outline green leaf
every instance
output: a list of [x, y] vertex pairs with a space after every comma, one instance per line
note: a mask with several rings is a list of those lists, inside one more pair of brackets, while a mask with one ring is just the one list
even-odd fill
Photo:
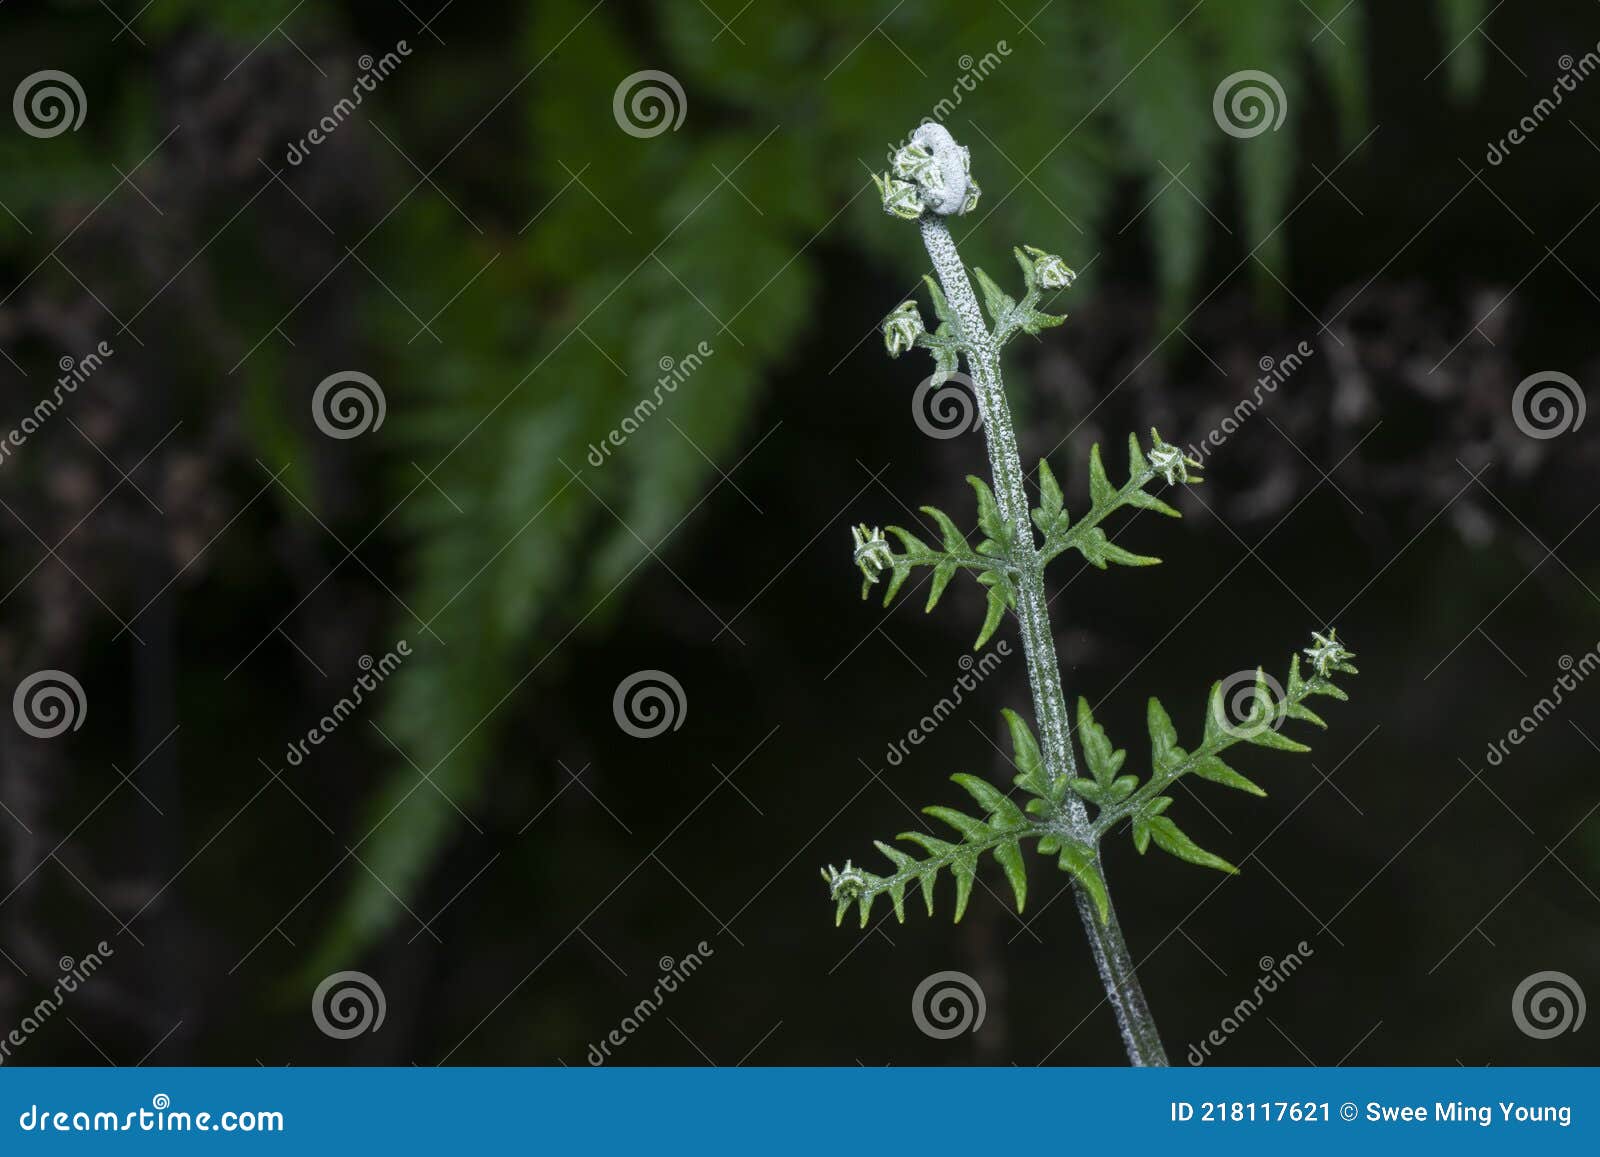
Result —
[[1078, 731], [1086, 763], [1096, 782], [1103, 788], [1108, 788], [1122, 767], [1126, 757], [1126, 750], [1115, 750], [1103, 727], [1097, 723], [1085, 698], [1080, 697], [1078, 701]]
[[1168, 772], [1187, 759], [1187, 753], [1179, 746], [1177, 733], [1169, 715], [1158, 698], [1150, 697], [1147, 707], [1147, 724], [1152, 750], [1152, 767], [1159, 772]]
[[1069, 786], [1072, 791], [1086, 800], [1100, 806], [1105, 806], [1109, 792], [1107, 787], [1102, 785], [1091, 779], [1076, 778], [1069, 780]]
[[1223, 859], [1199, 847], [1168, 817], [1156, 816], [1148, 821], [1150, 836], [1159, 848], [1178, 858], [1200, 866], [1213, 868], [1229, 874], [1238, 874], [1238, 869]]
[[1261, 797], [1266, 797], [1266, 791], [1230, 767], [1215, 755], [1206, 755], [1197, 758], [1192, 769], [1193, 773], [1205, 779]]
[[1026, 721], [1012, 709], [1001, 709], [1009, 730], [1013, 749], [1012, 760], [1019, 772], [1014, 782], [1024, 790], [1039, 798], [1048, 799], [1052, 796], [1048, 773], [1040, 750], [1033, 734]]
[[951, 553], [969, 554], [973, 553], [971, 546], [952, 520], [942, 510], [929, 506], [922, 506], [921, 511], [934, 519], [940, 529], [945, 550]]
[[980, 268], [974, 268], [973, 273], [984, 299], [985, 306], [998, 330], [1008, 320], [1009, 316], [1016, 307], [1016, 302], [1007, 294]]
[[1102, 461], [1099, 444], [1095, 443], [1091, 448], [1090, 463], [1090, 494], [1092, 507], [1100, 507], [1112, 504], [1117, 497], [1118, 489], [1109, 480]]
[[923, 279], [929, 292], [931, 302], [935, 315], [940, 322], [946, 325], [954, 324], [951, 313], [941, 287], [936, 278], [928, 274], [924, 274]]
[[915, 558], [927, 557], [934, 553], [920, 538], [905, 529], [895, 525], [889, 525], [884, 528], [887, 532], [894, 534], [901, 543], [903, 549], [907, 556]]
[[1027, 826], [1026, 818], [1014, 802], [988, 781], [966, 773], [958, 773], [950, 778], [964, 788], [990, 815], [990, 827], [996, 830], [1006, 830]]
[[1066, 530], [1063, 494], [1047, 462], [1041, 458], [1038, 466], [1039, 478], [1040, 506], [1033, 511], [1034, 522], [1039, 531], [1047, 536], [1055, 530]]
[[1025, 305], [1020, 307], [1014, 316], [1016, 327], [1031, 335], [1036, 335], [1044, 329], [1062, 325], [1067, 319], [1066, 315], [1053, 315]]
[[1093, 852], [1082, 844], [1071, 840], [1061, 840], [1059, 866], [1070, 873], [1075, 881], [1090, 896], [1096, 907], [1101, 923], [1106, 924], [1109, 912], [1109, 896]]
[[1010, 532], [1002, 517], [993, 493], [987, 483], [973, 475], [968, 475], [967, 480], [974, 490], [977, 499], [979, 527], [988, 538], [1002, 546], [1010, 542]]
[[929, 806], [921, 809], [923, 813], [943, 821], [961, 833], [965, 840], [977, 843], [985, 841], [995, 834], [993, 830], [984, 822], [951, 808], [940, 806]]
[[1007, 607], [1005, 595], [998, 587], [991, 586], [986, 593], [986, 615], [972, 649], [977, 652], [988, 642], [1000, 625]]
[[1305, 753], [1311, 751], [1310, 747], [1287, 737], [1268, 726], [1260, 730], [1248, 733], [1245, 738], [1247, 742], [1259, 746], [1292, 753]]
[[977, 869], [977, 859], [976, 855], [962, 857], [958, 856], [951, 864], [950, 871], [956, 883], [957, 891], [952, 923], [960, 923], [969, 901]]
[[1130, 566], [1158, 565], [1161, 561], [1158, 557], [1135, 554], [1111, 543], [1103, 530], [1098, 525], [1085, 529], [1080, 523], [1081, 539], [1075, 543], [1086, 560], [1100, 569], [1105, 570], [1110, 562]]
[[1018, 913], [1023, 913], [1025, 905], [1027, 882], [1026, 872], [1020, 848], [1014, 841], [998, 844], [993, 850], [993, 856], [1000, 865], [1012, 887]]
[[945, 562], [936, 566], [932, 573], [928, 600], [925, 606], [925, 613], [931, 612], [935, 607], [951, 579], [959, 568], [954, 562]]

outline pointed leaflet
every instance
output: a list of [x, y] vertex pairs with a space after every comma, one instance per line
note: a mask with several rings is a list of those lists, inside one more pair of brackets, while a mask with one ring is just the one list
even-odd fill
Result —
[[1282, 704], [1273, 698], [1269, 684], [1263, 670], [1257, 667], [1251, 730], [1242, 736], [1249, 742], [1261, 746], [1293, 753], [1310, 752], [1309, 747], [1283, 735], [1277, 730], [1289, 715]]
[[1005, 831], [1028, 826], [1026, 818], [1018, 807], [994, 785], [983, 779], [969, 774], [959, 773], [950, 778], [963, 788], [990, 814], [989, 827], [995, 831]]
[[1009, 730], [1013, 748], [1013, 761], [1018, 770], [1014, 783], [1029, 793], [1043, 799], [1054, 799], [1048, 777], [1040, 750], [1028, 724], [1015, 712], [1009, 709], [1002, 709]]
[[1099, 871], [1094, 853], [1084, 845], [1072, 840], [1063, 840], [1060, 852], [1059, 864], [1062, 869], [1068, 871], [1094, 902], [1101, 923], [1105, 924], [1108, 918], [1109, 900], [1105, 883]]
[[969, 554], [974, 553], [970, 545], [951, 519], [942, 510], [929, 506], [922, 506], [921, 511], [934, 519], [941, 531], [944, 548], [948, 552], [958, 554]]
[[1132, 836], [1136, 849], [1141, 855], [1146, 852], [1151, 836], [1151, 826], [1154, 820], [1172, 804], [1172, 798], [1168, 796], [1158, 796], [1151, 799], [1141, 807], [1139, 811], [1132, 816]]
[[[1301, 675], [1299, 654], [1292, 655], [1284, 707], [1285, 713], [1289, 716], [1325, 729], [1327, 725], [1316, 713], [1303, 705], [1302, 699], [1307, 695], [1316, 692], [1315, 688], [1308, 688]], [[1344, 698], [1344, 693], [1340, 691], [1337, 697]]]
[[919, 881], [927, 912], [930, 917], [935, 914], [935, 888], [938, 870], [961, 851], [958, 846], [921, 832], [904, 832], [897, 835], [897, 839], [917, 844], [929, 853], [929, 860], [916, 861]]
[[1046, 461], [1041, 459], [1038, 466], [1040, 499], [1040, 506], [1033, 511], [1033, 520], [1039, 531], [1047, 536], [1054, 532], [1061, 532], [1067, 529], [1067, 519], [1063, 508], [1064, 498], [1059, 485]]
[[946, 299], [938, 282], [933, 276], [925, 274], [924, 281], [929, 291], [931, 303], [936, 317], [943, 323], [952, 324], [952, 317]]
[[1092, 507], [1097, 509], [1113, 503], [1117, 496], [1118, 490], [1109, 480], [1102, 461], [1098, 442], [1092, 446], [1090, 460], [1090, 494]]
[[905, 529], [895, 525], [889, 525], [884, 528], [887, 532], [894, 534], [901, 543], [905, 554], [908, 558], [917, 559], [928, 557], [933, 554], [930, 548], [918, 537]]
[[984, 298], [984, 302], [997, 330], [1007, 322], [1008, 316], [1016, 307], [1016, 302], [1007, 294], [980, 268], [974, 268], [973, 273]]
[[1001, 545], [1009, 544], [1009, 530], [1001, 515], [995, 498], [989, 486], [981, 479], [973, 475], [968, 475], [967, 480], [974, 490], [978, 505], [978, 523], [980, 528], [989, 539]]
[[1020, 847], [1017, 842], [1006, 842], [996, 846], [993, 850], [993, 856], [1000, 865], [1012, 887], [1018, 913], [1022, 913], [1025, 907], [1027, 879]]
[[1147, 723], [1152, 749], [1152, 766], [1155, 771], [1164, 773], [1172, 770], [1188, 758], [1187, 754], [1179, 745], [1176, 731], [1168, 713], [1157, 698], [1150, 697], [1147, 708]]
[[1264, 798], [1268, 793], [1253, 782], [1233, 769], [1215, 755], [1206, 755], [1197, 758], [1192, 768], [1193, 773], [1205, 779]]
[[938, 565], [933, 570], [928, 599], [925, 608], [925, 613], [931, 612], [939, 600], [951, 579], [959, 568], [954, 562], [946, 562]]
[[[874, 840], [874, 846], [894, 863], [897, 873], [916, 869], [917, 862], [914, 858], [882, 841]], [[899, 923], [905, 923], [904, 894], [908, 881], [903, 880], [890, 886], [889, 890], [892, 904]]]
[[[1180, 512], [1144, 490], [1142, 484], [1131, 486], [1123, 497], [1123, 501], [1130, 505], [1149, 510], [1171, 517], [1181, 517]], [[1137, 435], [1129, 433], [1129, 462], [1130, 482], [1137, 482], [1140, 477], [1148, 473], [1154, 475], [1141, 449]]]
[[[986, 613], [977, 638], [972, 649], [976, 651], [981, 649], [989, 640], [998, 628], [1007, 608], [1006, 597], [997, 584], [990, 585], [986, 593]], [[985, 572], [979, 576], [979, 583], [997, 579], [993, 572]]]
[[1213, 868], [1229, 874], [1238, 874], [1238, 869], [1226, 861], [1199, 847], [1169, 818], [1163, 815], [1148, 820], [1150, 837], [1163, 850], [1176, 857], [1200, 866]]
[[1115, 750], [1104, 730], [1094, 719], [1087, 700], [1081, 696], [1078, 702], [1078, 731], [1086, 762], [1095, 781], [1103, 788], [1109, 788], [1126, 758], [1126, 750]]
[[935, 372], [931, 380], [931, 388], [937, 388], [958, 368], [960, 345], [946, 300], [936, 280], [926, 274], [924, 279], [928, 287], [934, 311], [940, 323], [931, 334], [919, 335], [918, 343], [929, 348], [935, 363]]
[[1256, 745], [1292, 753], [1305, 753], [1311, 751], [1310, 747], [1289, 738], [1268, 726], [1260, 731], [1253, 732], [1246, 737], [1247, 741]]
[[1156, 565], [1161, 562], [1160, 558], [1135, 554], [1111, 543], [1103, 529], [1097, 525], [1082, 531], [1079, 539], [1075, 544], [1087, 561], [1103, 571], [1110, 562], [1128, 566], [1141, 566]]

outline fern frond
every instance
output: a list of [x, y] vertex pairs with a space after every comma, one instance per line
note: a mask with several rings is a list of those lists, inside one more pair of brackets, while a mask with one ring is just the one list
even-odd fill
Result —
[[1065, 314], [1057, 315], [1041, 311], [1038, 306], [1045, 294], [1067, 288], [1077, 276], [1059, 257], [1031, 246], [1013, 249], [1013, 253], [1024, 276], [1025, 292], [1020, 303], [1003, 291], [985, 271], [975, 267], [973, 273], [984, 299], [984, 305], [994, 322], [993, 339], [996, 350], [1000, 349], [1019, 332], [1037, 335], [1044, 329], [1060, 325], [1067, 319]]
[[947, 870], [957, 885], [953, 921], [959, 923], [967, 907], [981, 858], [987, 853], [999, 864], [1012, 889], [1018, 912], [1025, 910], [1027, 879], [1021, 848], [1022, 840], [1036, 840], [1039, 853], [1056, 857], [1060, 867], [1088, 892], [1104, 922], [1109, 901], [1093, 847], [1074, 837], [1063, 818], [1067, 783], [1051, 783], [1033, 732], [1017, 713], [1004, 711], [1013, 744], [1013, 760], [1018, 772], [1013, 782], [1028, 798], [1024, 809], [989, 781], [964, 773], [950, 777], [983, 808], [982, 819], [950, 807], [932, 806], [921, 810], [955, 830], [961, 838], [953, 843], [922, 832], [903, 832], [895, 838], [918, 845], [927, 855], [923, 859], [879, 840], [874, 844], [896, 868], [884, 877], [847, 863], [842, 870], [831, 865], [820, 873], [836, 906], [836, 924], [840, 924], [852, 903], [858, 907], [860, 926], [866, 928], [876, 898], [888, 895], [898, 921], [905, 922], [905, 894], [912, 883], [919, 885], [929, 916], [934, 914], [936, 881], [941, 870]]
[[[1142, 854], [1151, 842], [1179, 859], [1231, 873], [1237, 868], [1195, 844], [1165, 813], [1173, 798], [1165, 793], [1179, 778], [1190, 774], [1261, 797], [1267, 792], [1220, 759], [1221, 752], [1242, 742], [1299, 754], [1311, 750], [1278, 730], [1291, 718], [1325, 728], [1325, 724], [1305, 703], [1316, 694], [1344, 700], [1348, 695], [1329, 678], [1333, 673], [1357, 674], [1348, 660], [1353, 657], [1332, 632], [1313, 635], [1313, 646], [1304, 649], [1312, 667], [1309, 676], [1302, 673], [1299, 654], [1292, 657], [1285, 685], [1279, 685], [1258, 668], [1247, 687], [1238, 678], [1213, 683], [1209, 694], [1201, 742], [1192, 752], [1180, 746], [1176, 729], [1162, 703], [1152, 696], [1147, 706], [1147, 727], [1151, 744], [1150, 777], [1141, 787], [1137, 775], [1119, 775], [1127, 753], [1114, 747], [1083, 698], [1078, 703], [1078, 732], [1091, 778], [1072, 779], [1069, 788], [1099, 809], [1093, 827], [1097, 838], [1123, 819], [1131, 820], [1135, 848]], [[1229, 711], [1242, 700], [1248, 704], [1235, 718]], [[1228, 689], [1236, 690], [1234, 705], [1225, 701]]]
[[1046, 538], [1041, 552], [1045, 563], [1071, 548], [1079, 551], [1087, 561], [1104, 570], [1110, 562], [1130, 566], [1155, 565], [1160, 559], [1133, 553], [1111, 543], [1100, 523], [1124, 506], [1145, 509], [1171, 517], [1181, 517], [1178, 511], [1145, 489], [1159, 477], [1169, 484], [1202, 482], [1199, 476], [1190, 472], [1201, 464], [1185, 456], [1180, 449], [1163, 441], [1153, 427], [1150, 453], [1147, 458], [1136, 435], [1130, 434], [1128, 442], [1129, 478], [1120, 488], [1112, 483], [1106, 473], [1098, 443], [1090, 450], [1090, 510], [1074, 525], [1063, 507], [1060, 488], [1042, 459], [1040, 463], [1041, 506], [1033, 511], [1034, 521]]
[[932, 388], [938, 388], [958, 369], [960, 356], [966, 348], [960, 340], [946, 300], [936, 281], [930, 276], [924, 275], [924, 280], [929, 290], [931, 303], [939, 324], [933, 331], [918, 334], [914, 343], [919, 347], [928, 349], [935, 362], [935, 372], [930, 379]]
[[861, 526], [853, 528], [854, 560], [863, 573], [862, 598], [866, 597], [883, 572], [889, 575], [882, 605], [888, 606], [917, 566], [931, 567], [933, 572], [924, 613], [933, 611], [956, 572], [965, 569], [976, 572], [976, 580], [987, 589], [986, 615], [973, 649], [980, 649], [992, 637], [1007, 610], [1016, 608], [1015, 567], [1011, 560], [1011, 535], [989, 486], [976, 476], [967, 476], [977, 498], [978, 524], [983, 536], [975, 548], [947, 514], [929, 505], [921, 508], [939, 527], [943, 549], [934, 549], [911, 531], [892, 525], [883, 528], [899, 540], [902, 549], [897, 553], [878, 530]]

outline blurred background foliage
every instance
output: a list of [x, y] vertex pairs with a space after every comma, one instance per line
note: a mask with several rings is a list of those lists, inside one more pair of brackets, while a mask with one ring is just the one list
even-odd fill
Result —
[[[1230, 369], [1285, 350], [1342, 286], [1365, 280], [1401, 239], [1386, 221], [1377, 247], [1283, 222], [1331, 170], [1369, 211], [1419, 225], [1436, 200], [1408, 203], [1415, 166], [1448, 162], [1418, 140], [1485, 106], [1485, 0], [1441, 0], [1403, 12], [1340, 0], [1094, 0], [1022, 9], [926, 0], [871, 14], [845, 0], [755, 6], [548, 1], [427, 13], [377, 1], [306, 5], [156, 0], [123, 28], [95, 3], [7, 5], [1, 54], [8, 83], [47, 62], [84, 80], [91, 113], [83, 130], [44, 142], [0, 133], [0, 259], [11, 291], [0, 336], [22, 368], [108, 323], [140, 336], [113, 368], [136, 388], [116, 429], [163, 431], [154, 414], [184, 417], [183, 444], [220, 506], [195, 499], [189, 550], [129, 580], [129, 607], [149, 623], [186, 589], [188, 621], [236, 620], [213, 641], [169, 623], [182, 669], [165, 708], [132, 699], [125, 722], [144, 756], [183, 703], [205, 703], [220, 721], [268, 710], [314, 718], [342, 675], [310, 687], [292, 649], [248, 643], [274, 621], [317, 659], [383, 653], [404, 637], [417, 653], [388, 684], [376, 732], [342, 740], [329, 757], [350, 762], [330, 809], [358, 866], [308, 869], [315, 928], [292, 972], [317, 978], [398, 935], [423, 896], [450, 897], [452, 840], [508, 798], [571, 787], [575, 689], [642, 665], [636, 617], [670, 592], [654, 620], [725, 615], [815, 543], [816, 523], [867, 480], [821, 482], [880, 452], [874, 426], [902, 418], [901, 378], [877, 357], [876, 321], [914, 288], [924, 267], [911, 231], [883, 217], [869, 181], [900, 137], [949, 97], [948, 124], [972, 150], [985, 201], [958, 231], [968, 262], [999, 270], [1013, 242], [1048, 246], [1078, 268], [1072, 357], [1107, 379], [1088, 385], [1040, 353], [1016, 377], [1042, 453], [1070, 429], [1074, 462], [1103, 421], [1202, 431], [1234, 398], [1166, 390], [1194, 375], [1194, 344], [1152, 339], [1211, 324]], [[720, 522], [738, 466], [777, 420], [803, 440], [775, 477], [796, 493], [768, 510], [763, 539]], [[334, 445], [311, 425], [307, 401], [318, 380], [347, 367], [373, 374], [387, 393], [388, 423], [373, 436]], [[1464, 304], [1398, 297], [1365, 312], [1394, 369], [1471, 323]], [[1243, 143], [1216, 130], [1211, 95], [1223, 75], [1268, 68], [1288, 96], [1283, 127]], [[619, 132], [611, 105], [621, 79], [645, 68], [671, 73], [688, 99], [683, 127], [643, 141]], [[404, 37], [412, 55], [302, 166], [285, 165], [285, 150], [349, 91], [362, 52], [380, 56]], [[1238, 524], [1288, 509], [1267, 487], [1304, 488], [1304, 463], [1244, 459], [1214, 501]], [[663, 373], [704, 341], [715, 353], [603, 466], [585, 460]], [[602, 844], [553, 838], [529, 869], [533, 908], [609, 854]], [[785, 649], [771, 638], [743, 670], [752, 696], [792, 695], [824, 720], [837, 710], [784, 670]], [[1439, 477], [1365, 476], [1381, 501], [1430, 507], [1454, 491], [1453, 443], [1440, 436]], [[1430, 272], [1449, 284], [1478, 228], [1448, 221], [1426, 243]], [[16, 642], [13, 663], [105, 643], [75, 610], [50, 644]], [[48, 461], [36, 454], [6, 465], [6, 485], [55, 496]], [[115, 550], [149, 531], [147, 511], [106, 541], [106, 585], [132, 575]], [[744, 579], [707, 607], [689, 557]], [[567, 774], [509, 789], [531, 749]], [[231, 869], [270, 879], [271, 835]], [[1118, 375], [1138, 388], [1080, 431]], [[208, 792], [172, 780], [170, 791], [204, 813]], [[830, 617], [838, 603], [795, 603], [796, 617]], [[740, 715], [741, 704], [695, 702], [695, 713]], [[916, 469], [906, 469], [904, 492], [931, 501]], [[849, 359], [849, 397], [825, 383]], [[1426, 454], [1391, 435], [1392, 460]], [[825, 924], [822, 903], [785, 919]], [[988, 56], [999, 62], [969, 88], [961, 83]], [[918, 447], [926, 478], [943, 448]], [[1402, 122], [1361, 150], [1385, 118]], [[1314, 431], [1344, 430], [1308, 411]]]

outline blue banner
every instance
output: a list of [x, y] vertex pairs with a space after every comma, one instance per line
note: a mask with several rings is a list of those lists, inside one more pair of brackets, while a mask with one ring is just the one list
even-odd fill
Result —
[[977, 1148], [1085, 1152], [1087, 1146], [1119, 1145], [1115, 1152], [1254, 1153], [1389, 1153], [1439, 1145], [1453, 1153], [1600, 1152], [1596, 1069], [899, 1069], [24, 1069], [0, 1068], [0, 1149], [9, 1154], [60, 1150], [172, 1152], [176, 1148], [296, 1152], [443, 1152], [466, 1143], [505, 1143], [519, 1152], [808, 1154], [916, 1151], [929, 1145], [950, 1153]]

